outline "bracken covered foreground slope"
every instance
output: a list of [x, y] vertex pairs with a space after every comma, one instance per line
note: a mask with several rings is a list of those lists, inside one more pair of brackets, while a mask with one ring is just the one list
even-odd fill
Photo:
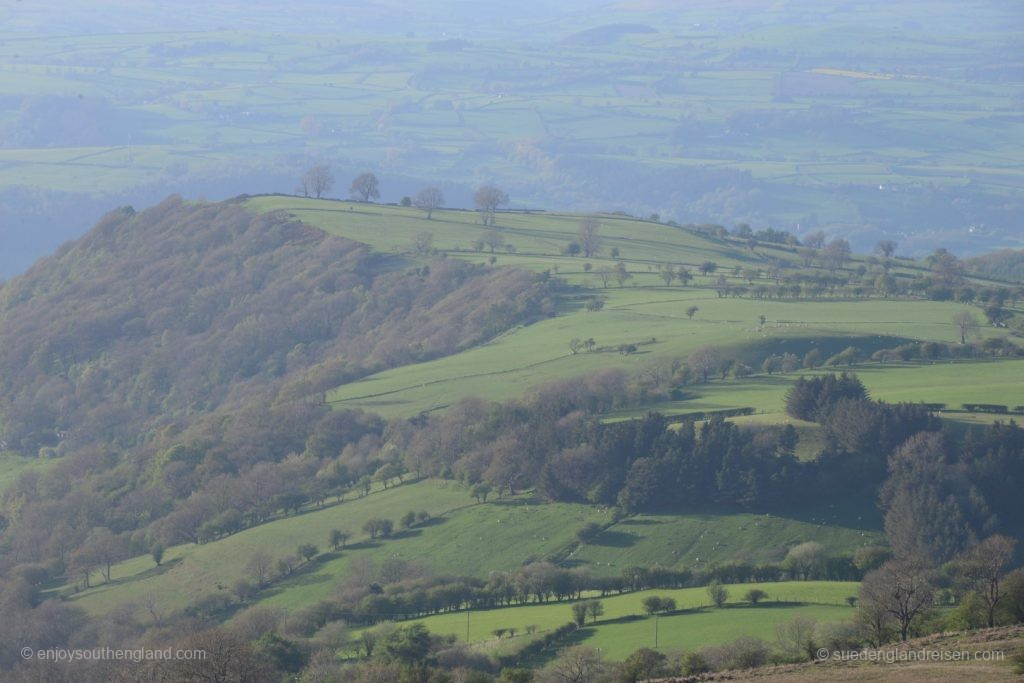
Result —
[[[1018, 660], [1014, 661], [1015, 655], [1019, 658], [1024, 649], [1024, 626], [1011, 626], [961, 633], [941, 634], [910, 640], [902, 644], [883, 647], [879, 652], [881, 658], [890, 660], [894, 663], [880, 662], [829, 661], [769, 667], [684, 678], [660, 679], [657, 683], [693, 683], [697, 681], [764, 681], [768, 683], [811, 683], [821, 681], [860, 683], [872, 682], [925, 683], [952, 681], [981, 683], [1024, 680], [1024, 673]], [[981, 659], [954, 662], [894, 661], [909, 658], [912, 651], [955, 652], [984, 653]]]

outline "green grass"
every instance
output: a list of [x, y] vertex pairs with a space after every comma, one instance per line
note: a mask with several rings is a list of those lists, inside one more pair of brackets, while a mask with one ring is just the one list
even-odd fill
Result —
[[[535, 504], [523, 497], [477, 505], [466, 489], [454, 482], [427, 480], [393, 488], [337, 505], [266, 523], [203, 545], [188, 544], [167, 549], [162, 568], [157, 568], [147, 554], [114, 565], [111, 584], [100, 584], [72, 595], [72, 601], [91, 613], [105, 613], [119, 604], [137, 602], [152, 597], [163, 609], [180, 609], [201, 596], [230, 589], [235, 581], [249, 577], [244, 565], [258, 552], [267, 552], [273, 559], [294, 553], [300, 543], [313, 543], [325, 552], [299, 572], [262, 592], [258, 599], [266, 604], [296, 608], [329, 598], [355, 558], [379, 566], [385, 559], [400, 558], [434, 575], [451, 574], [485, 577], [490, 570], [512, 570], [531, 558], [540, 560], [575, 543], [575, 532], [590, 522], [607, 523], [610, 512], [592, 506], [565, 504]], [[394, 521], [408, 510], [430, 512], [434, 520], [418, 528], [396, 532], [391, 538], [370, 541], [360, 529], [368, 518], [383, 517]], [[351, 532], [350, 546], [339, 552], [326, 552], [329, 531], [336, 528]], [[71, 593], [70, 585], [58, 590]]]
[[[600, 598], [604, 607], [604, 615], [594, 624], [588, 623], [576, 639], [601, 650], [607, 659], [621, 660], [640, 647], [654, 647], [654, 619], [645, 616], [641, 601], [649, 596], [673, 597], [682, 613], [658, 617], [660, 649], [690, 650], [731, 640], [746, 635], [773, 640], [775, 624], [801, 613], [825, 621], [848, 620], [854, 612], [845, 602], [846, 597], [857, 595], [857, 582], [798, 582], [758, 583], [727, 585], [730, 604], [721, 609], [713, 609], [706, 588], [652, 590]], [[525, 641], [527, 627], [533, 626], [540, 632], [551, 630], [572, 620], [571, 603], [549, 603], [467, 612], [446, 613], [417, 620], [434, 633], [450, 634], [465, 642], [468, 628], [468, 642], [493, 646], [498, 644], [493, 632], [500, 628], [515, 628]], [[756, 607], [744, 606], [743, 595], [752, 588], [760, 588], [768, 594], [767, 602]]]
[[[462, 486], [452, 482], [427, 480], [395, 487], [337, 505], [266, 523], [203, 545], [190, 544], [169, 548], [159, 569], [148, 556], [135, 557], [113, 566], [112, 580], [74, 594], [71, 585], [57, 589], [88, 612], [101, 615], [120, 605], [152, 600], [163, 610], [179, 610], [203, 595], [230, 590], [235, 581], [249, 576], [244, 565], [258, 552], [267, 552], [273, 559], [293, 553], [300, 543], [314, 543], [324, 552], [293, 575], [276, 582], [258, 594], [256, 603], [294, 609], [331, 598], [338, 586], [358, 565], [360, 572], [396, 558], [431, 575], [487, 576], [491, 570], [510, 571], [530, 561], [563, 556], [567, 565], [585, 567], [600, 575], [618, 575], [626, 565], [638, 564], [698, 568], [729, 561], [767, 562], [780, 560], [791, 545], [815, 539], [834, 552], [851, 552], [858, 546], [880, 543], [877, 520], [870, 511], [855, 513], [844, 509], [826, 508], [800, 519], [748, 513], [641, 515], [615, 524], [593, 542], [579, 549], [575, 533], [588, 523], [611, 524], [611, 510], [583, 504], [539, 504], [526, 495], [477, 505]], [[428, 510], [435, 519], [423, 526], [395, 533], [390, 539], [371, 541], [360, 531], [364, 520], [374, 517], [397, 518], [407, 510]], [[338, 552], [329, 552], [325, 541], [334, 527], [353, 533], [349, 546]]]
[[656, 564], [673, 568], [702, 569], [727, 561], [758, 563], [781, 561], [790, 547], [806, 541], [817, 541], [833, 553], [850, 553], [855, 547], [884, 544], [877, 513], [869, 506], [850, 506], [847, 502], [808, 512], [801, 518], [744, 512], [710, 514], [636, 515], [611, 526], [572, 555], [571, 559], [604, 574], [617, 575], [629, 565], [652, 566]]
[[[1019, 419], [1019, 416], [966, 414], [959, 411], [963, 403], [996, 403], [1012, 407], [1024, 404], [1024, 360], [1018, 359], [993, 361], [947, 362], [932, 364], [903, 363], [895, 364], [861, 364], [847, 369], [857, 374], [873, 398], [891, 402], [946, 403], [949, 412], [942, 412], [943, 417], [960, 421], [989, 422], [995, 419]], [[810, 375], [834, 370], [793, 372], [787, 375], [758, 376], [737, 380], [731, 379], [687, 388], [688, 397], [684, 400], [664, 402], [643, 407], [643, 411], [660, 410], [668, 414], [746, 406], [753, 406], [759, 411], [758, 415], [735, 419], [741, 423], [794, 423], [802, 437], [820, 443], [814, 429], [802, 422], [791, 418], [784, 412], [785, 393], [800, 374]], [[626, 417], [638, 414], [640, 410], [617, 412], [615, 417]]]
[[[482, 226], [478, 213], [470, 211], [438, 210], [429, 221], [423, 212], [417, 209], [355, 202], [329, 201], [283, 196], [268, 196], [248, 199], [246, 205], [257, 212], [282, 211], [328, 232], [364, 243], [381, 252], [409, 251], [417, 233], [432, 232], [434, 248], [443, 251], [463, 252], [452, 255], [480, 261], [486, 260], [491, 251], [473, 252], [472, 243], [493, 228]], [[665, 224], [607, 215], [600, 218], [604, 258], [589, 259], [595, 267], [616, 263], [609, 255], [611, 249], [619, 247], [622, 258], [635, 263], [662, 263], [667, 261], [695, 266], [705, 260], [714, 260], [723, 267], [756, 263], [761, 260], [737, 246]], [[528, 264], [532, 261], [536, 270], [545, 270], [558, 265], [569, 265], [580, 271], [588, 259], [561, 257], [560, 253], [568, 242], [576, 239], [581, 218], [580, 214], [501, 212], [495, 229], [517, 250], [510, 255], [500, 248], [496, 252], [499, 263]], [[596, 282], [596, 276], [589, 276], [589, 282]]]
[[777, 625], [799, 616], [822, 622], [846, 621], [852, 618], [854, 610], [847, 606], [787, 604], [777, 606], [767, 605], [755, 607], [729, 607], [721, 609], [704, 609], [690, 613], [660, 617], [656, 627], [653, 618], [625, 619], [620, 622], [588, 626], [577, 632], [572, 642], [599, 649], [604, 659], [621, 662], [638, 648], [655, 648], [655, 627], [658, 632], [657, 644], [660, 651], [691, 651], [736, 640], [741, 637], [759, 638], [771, 644], [775, 639]]
[[[436, 517], [473, 502], [468, 493], [456, 484], [432, 480], [397, 487], [340, 504], [263, 524], [203, 545], [187, 544], [167, 549], [162, 567], [156, 569], [149, 555], [139, 556], [114, 565], [111, 584], [102, 584], [73, 595], [73, 602], [91, 613], [104, 613], [117, 605], [152, 597], [165, 608], [178, 609], [199, 597], [218, 590], [228, 590], [234, 581], [246, 577], [245, 565], [257, 552], [265, 552], [275, 558], [294, 553], [300, 543], [312, 543], [325, 551], [329, 532], [335, 528], [350, 531], [354, 542], [365, 539], [361, 527], [367, 519], [381, 517], [395, 520], [409, 510], [425, 510]], [[388, 540], [368, 544], [386, 556]]]

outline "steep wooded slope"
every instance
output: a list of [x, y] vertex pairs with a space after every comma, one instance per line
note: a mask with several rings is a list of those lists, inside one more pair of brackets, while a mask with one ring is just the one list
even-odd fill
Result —
[[[51, 555], [37, 540], [59, 519], [72, 526], [67, 545], [74, 547], [95, 526], [125, 532], [164, 515], [215, 475], [238, 476], [256, 464], [304, 451], [308, 439], [335, 453], [365, 430], [348, 431], [322, 402], [322, 389], [381, 369], [461, 350], [550, 310], [547, 285], [526, 271], [477, 267], [448, 258], [415, 267], [276, 214], [257, 216], [233, 203], [188, 203], [174, 197], [141, 214], [125, 208], [108, 214], [85, 238], [63, 248], [0, 291], [0, 434], [8, 449], [30, 456], [59, 457], [61, 462], [44, 476], [29, 475], [8, 490], [3, 513], [9, 526], [7, 538], [25, 541], [6, 548], [8, 561], [40, 560]], [[196, 458], [173, 457], [154, 466], [151, 459], [185, 437], [202, 444]]]

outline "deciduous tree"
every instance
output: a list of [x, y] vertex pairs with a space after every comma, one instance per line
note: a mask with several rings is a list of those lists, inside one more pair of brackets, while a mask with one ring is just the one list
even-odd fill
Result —
[[921, 559], [909, 557], [901, 559], [891, 560], [865, 576], [860, 588], [860, 605], [866, 609], [881, 609], [888, 613], [897, 623], [902, 641], [907, 640], [912, 623], [927, 609], [931, 606], [934, 594], [934, 585], [931, 578], [932, 571]]
[[979, 322], [972, 312], [964, 310], [954, 314], [952, 321], [959, 331], [961, 344], [966, 344], [967, 337], [977, 333], [979, 326]]
[[379, 186], [379, 182], [376, 176], [370, 172], [364, 172], [354, 178], [349, 188], [349, 192], [352, 197], [360, 200], [366, 202], [380, 197]]
[[479, 187], [474, 194], [474, 203], [476, 207], [481, 213], [483, 225], [493, 225], [495, 221], [495, 215], [499, 206], [508, 203], [509, 199], [508, 195], [499, 188], [489, 185]]
[[316, 165], [308, 170], [300, 179], [299, 190], [304, 196], [308, 197], [312, 194], [315, 198], [321, 198], [325, 193], [329, 192], [333, 185], [334, 179], [333, 174], [328, 166], [324, 165]]
[[599, 235], [600, 225], [600, 221], [594, 217], [587, 217], [581, 220], [578, 233], [579, 237], [579, 244], [585, 257], [589, 258], [596, 255], [600, 252], [601, 240]]
[[417, 208], [426, 212], [427, 220], [431, 219], [433, 211], [443, 206], [444, 200], [443, 193], [437, 187], [431, 186], [419, 191], [413, 199], [413, 205]]
[[1004, 570], [1013, 557], [1016, 540], [1002, 535], [995, 535], [985, 539], [968, 550], [955, 564], [955, 571], [965, 587], [976, 592], [986, 607], [987, 625], [992, 628], [995, 624], [995, 610], [1002, 598], [1001, 585]]

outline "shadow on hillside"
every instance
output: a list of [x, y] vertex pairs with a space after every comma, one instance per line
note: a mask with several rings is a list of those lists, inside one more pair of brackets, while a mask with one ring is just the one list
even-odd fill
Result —
[[646, 518], [628, 518], [616, 523], [620, 526], [647, 526], [663, 524], [663, 521]]
[[347, 544], [342, 550], [362, 550], [380, 547], [381, 543], [381, 539], [367, 539], [354, 543]]
[[425, 528], [440, 525], [449, 522], [447, 518], [437, 516], [429, 519], [425, 521], [417, 523], [416, 528]]
[[81, 593], [88, 593], [93, 594], [103, 592], [109, 589], [125, 584], [158, 576], [181, 564], [184, 558], [173, 558], [175, 559], [165, 561], [159, 566], [155, 566], [137, 573], [113, 578], [109, 581], [103, 581], [101, 577], [99, 583], [93, 582], [91, 586], [80, 591], [67, 593], [68, 597], [73, 597]]
[[727, 604], [717, 609], [761, 609], [784, 608], [789, 608], [805, 606], [811, 603], [792, 601], [774, 601], [766, 600], [755, 605], [748, 602]]
[[308, 586], [330, 582], [334, 577], [327, 573], [315, 571], [319, 568], [316, 563], [310, 563], [296, 569], [290, 575], [259, 591], [259, 600], [278, 595], [292, 588], [299, 586]]
[[394, 532], [389, 536], [390, 539], [397, 540], [416, 537], [422, 535], [422, 529], [416, 528], [414, 529], [406, 529]]
[[487, 504], [507, 507], [518, 506], [527, 506], [542, 505], [543, 503], [533, 498], [496, 498], [494, 499], [490, 499]]
[[634, 535], [626, 532], [607, 530], [596, 536], [593, 540], [589, 541], [589, 545], [622, 548], [630, 547], [636, 544], [638, 538]]

